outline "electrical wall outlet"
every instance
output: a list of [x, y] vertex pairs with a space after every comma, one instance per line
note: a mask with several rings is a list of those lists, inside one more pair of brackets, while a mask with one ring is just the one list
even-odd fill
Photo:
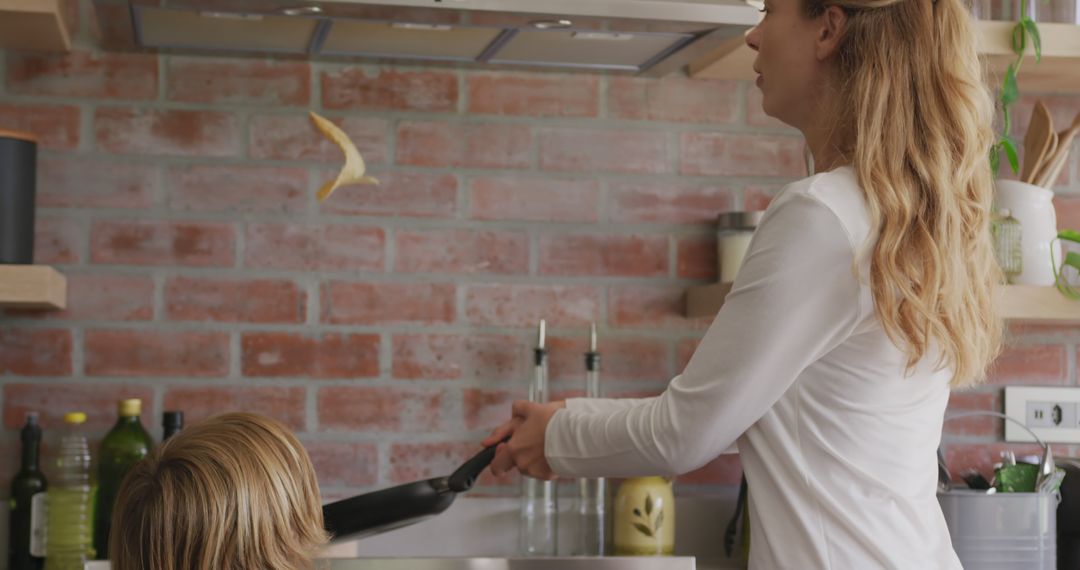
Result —
[[[1066, 443], [1080, 443], [1080, 387], [1023, 387], [1011, 386], [1005, 388], [1005, 414], [1019, 421], [1036, 433], [1043, 442]], [[1036, 441], [1030, 433], [1011, 422], [1005, 421], [1005, 440], [1009, 442], [1031, 442]]]

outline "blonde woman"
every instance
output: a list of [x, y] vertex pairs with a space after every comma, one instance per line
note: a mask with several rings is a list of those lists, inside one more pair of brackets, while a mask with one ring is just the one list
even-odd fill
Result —
[[745, 39], [757, 53], [755, 64], [765, 112], [802, 131], [820, 173], [790, 185], [770, 204], [728, 298], [682, 374], [658, 397], [633, 400], [576, 399], [544, 405], [514, 402], [512, 419], [495, 429], [485, 446], [513, 433], [491, 464], [496, 475], [513, 468], [531, 477], [674, 475], [697, 469], [737, 443], [750, 488], [751, 567], [761, 569], [960, 569], [936, 496], [936, 453], [950, 389], [978, 383], [999, 349], [1002, 326], [991, 299], [1002, 278], [994, 262], [988, 230], [993, 185], [987, 159], [992, 140], [993, 102], [983, 83], [972, 26], [962, 0], [765, 0], [764, 19]]
[[255, 414], [231, 413], [205, 420], [171, 438], [134, 467], [122, 485], [114, 512], [110, 548], [113, 570], [295, 570], [313, 568], [312, 559], [328, 540], [323, 524], [320, 493], [312, 464], [302, 445], [288, 429], [276, 421]]

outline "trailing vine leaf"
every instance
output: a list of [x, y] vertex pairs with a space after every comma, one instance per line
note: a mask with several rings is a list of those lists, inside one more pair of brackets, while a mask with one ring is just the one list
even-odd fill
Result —
[[1037, 26], [1033, 20], [1027, 16], [1021, 18], [1021, 24], [1024, 28], [1027, 35], [1031, 37], [1031, 41], [1035, 52], [1036, 62], [1041, 62], [1041, 36]]
[[1019, 98], [1019, 90], [1017, 80], [1017, 68], [1015, 62], [1008, 65], [1000, 97], [1002, 103], [1007, 106], [1016, 102]]
[[646, 515], [651, 516], [652, 512], [653, 505], [651, 495], [647, 494], [645, 504], [645, 511]]
[[660, 510], [657, 517], [655, 524], [655, 529], [658, 533], [661, 530], [664, 519], [664, 511]]
[[989, 159], [992, 173], [996, 175], [999, 170], [1000, 166], [1000, 154], [1002, 150], [999, 142], [992, 146]]
[[633, 523], [635, 528], [640, 532], [646, 536], [653, 538], [655, 533], [645, 525], [641, 523]]
[[1080, 243], [1080, 232], [1073, 230], [1065, 229], [1067, 230], [1061, 230], [1058, 235], [1058, 238], [1079, 243]]
[[1011, 46], [1015, 55], [1023, 55], [1026, 49], [1026, 28], [1022, 23], [1018, 22], [1012, 29]]
[[1003, 139], [1001, 144], [1005, 152], [1012, 170], [1015, 174], [1019, 169], [1019, 164], [1018, 155], [1015, 142], [1007, 134]]

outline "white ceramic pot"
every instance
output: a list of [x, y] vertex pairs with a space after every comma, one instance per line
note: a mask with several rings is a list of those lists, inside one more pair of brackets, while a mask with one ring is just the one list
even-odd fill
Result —
[[996, 184], [996, 208], [1010, 210], [1012, 216], [1017, 219], [1021, 227], [1022, 272], [1012, 280], [1012, 284], [1047, 286], [1053, 285], [1055, 280], [1051, 257], [1060, 264], [1062, 257], [1060, 242], [1055, 241], [1057, 234], [1056, 215], [1053, 204], [1053, 192], [1041, 187], [1014, 180], [999, 179]]

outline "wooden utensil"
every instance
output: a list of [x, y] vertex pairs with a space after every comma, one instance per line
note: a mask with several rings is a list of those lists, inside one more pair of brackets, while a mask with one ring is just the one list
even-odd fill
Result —
[[1024, 162], [1020, 180], [1030, 183], [1034, 183], [1034, 177], [1040, 165], [1045, 158], [1046, 152], [1052, 141], [1054, 133], [1052, 119], [1048, 109], [1040, 99], [1035, 105], [1034, 111], [1024, 141]]
[[1070, 127], [1057, 135], [1058, 140], [1055, 151], [1043, 161], [1043, 165], [1036, 177], [1036, 185], [1046, 187], [1055, 182], [1063, 168], [1067, 164], [1073, 142], [1080, 133], [1080, 113], [1078, 113]]
[[1037, 184], [1049, 167], [1056, 156], [1055, 154], [1058, 147], [1059, 137], [1058, 133], [1052, 132], [1050, 142], [1039, 164], [1035, 166], [1034, 170], [1031, 175], [1031, 183]]

